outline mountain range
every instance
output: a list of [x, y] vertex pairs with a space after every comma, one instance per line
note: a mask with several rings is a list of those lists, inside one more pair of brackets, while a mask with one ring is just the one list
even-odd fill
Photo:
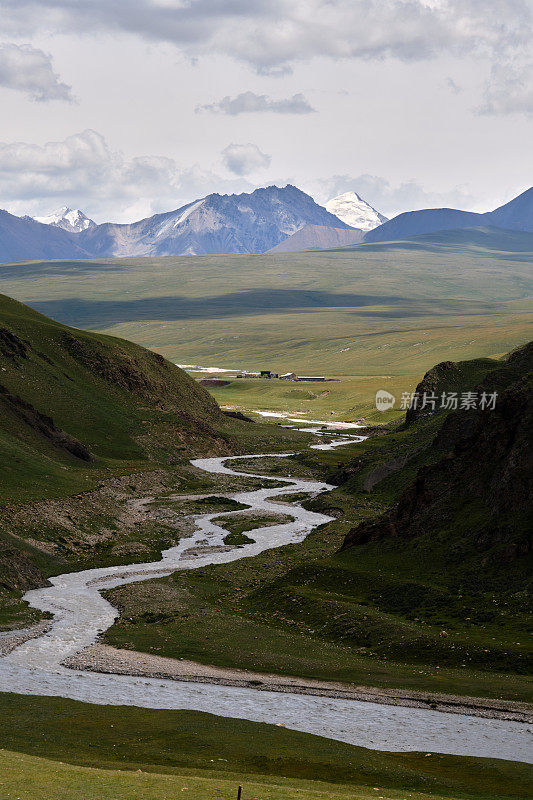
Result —
[[[200, 255], [211, 254], [254, 254], [268, 251], [306, 226], [317, 226], [321, 229], [352, 230], [351, 226], [336, 217], [295, 186], [288, 185], [282, 188], [274, 186], [258, 189], [248, 194], [229, 195], [211, 194], [172, 211], [155, 215], [130, 224], [103, 223], [97, 226], [81, 212], [65, 207], [48, 216], [36, 219], [15, 216], [0, 210], [0, 261], [47, 259], [140, 256]], [[307, 247], [324, 246], [324, 231], [318, 241], [306, 241]], [[338, 244], [338, 236], [334, 234], [331, 244]]]
[[323, 207], [294, 185], [282, 187], [271, 186], [246, 193], [229, 195], [211, 194], [172, 211], [155, 215], [130, 224], [95, 223], [79, 210], [63, 207], [49, 215], [36, 218], [16, 216], [0, 209], [0, 262], [38, 260], [222, 254], [256, 254], [268, 252], [291, 252], [397, 240], [436, 232], [486, 227], [533, 233], [533, 188], [491, 212], [481, 214], [446, 208], [406, 212], [388, 220], [353, 191], [331, 199]]
[[130, 225], [103, 224], [82, 233], [77, 237], [83, 247], [97, 256], [138, 256], [199, 255], [220, 253], [251, 254], [266, 252], [307, 225], [341, 228], [350, 228], [347, 224], [339, 220], [298, 188], [289, 185], [283, 188], [273, 186], [256, 190], [250, 194], [230, 195], [212, 194], [174, 211], [158, 214]]

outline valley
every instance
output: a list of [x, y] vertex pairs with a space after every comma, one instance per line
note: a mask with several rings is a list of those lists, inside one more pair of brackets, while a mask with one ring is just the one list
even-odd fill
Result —
[[[527, 339], [530, 325], [530, 233], [499, 235], [485, 231], [472, 234], [470, 242], [436, 238], [311, 253], [24, 263], [1, 266], [4, 288], [34, 308], [2, 298], [2, 446], [8, 454], [0, 513], [1, 562], [0, 621], [4, 653], [13, 631], [27, 626], [37, 635], [1, 658], [3, 698], [15, 689], [31, 696], [46, 729], [52, 693], [69, 697], [87, 721], [98, 718], [98, 703], [146, 705], [156, 727], [165, 712], [178, 728], [192, 713], [198, 741], [209, 743], [213, 724], [250, 725], [267, 722], [286, 725], [300, 752], [338, 738], [353, 756], [361, 743], [378, 759], [393, 735], [396, 749], [449, 752], [461, 775], [469, 757], [522, 759], [524, 724], [531, 707], [528, 588], [527, 491], [520, 448], [530, 420], [528, 403], [514, 400], [531, 380], [531, 348], [504, 355]], [[471, 391], [486, 383], [511, 398], [495, 418], [441, 411], [407, 420], [398, 398], [420, 385], [439, 393]], [[460, 435], [469, 419], [481, 426], [485, 471], [477, 483], [475, 463]], [[325, 375], [323, 383], [233, 377], [240, 369]], [[419, 765], [405, 787], [455, 797], [444, 772], [430, 785]], [[499, 480], [500, 462], [508, 465], [513, 510], [483, 489]], [[290, 759], [271, 769], [288, 780], [287, 796], [314, 772], [290, 769]], [[172, 769], [193, 769], [195, 779], [210, 780], [208, 765], [188, 755]], [[447, 477], [454, 492], [452, 504], [438, 475], [455, 447], [457, 472]], [[392, 795], [395, 784], [386, 762], [378, 763], [373, 782]], [[474, 722], [489, 743], [494, 722], [502, 723], [492, 747], [472, 751]], [[392, 411], [379, 412], [374, 405], [378, 388], [394, 393], [398, 401]], [[520, 796], [522, 781], [518, 767], [497, 790]], [[233, 759], [252, 784], [250, 763], [236, 744]], [[57, 748], [21, 749], [30, 757], [57, 758]], [[81, 592], [86, 615], [69, 628], [69, 608], [77, 609]], [[79, 750], [69, 756], [77, 769], [96, 766]], [[478, 789], [460, 779], [462, 797], [485, 797]], [[431, 502], [414, 491], [426, 474]], [[170, 362], [203, 366], [188, 376]], [[33, 760], [31, 774], [46, 774], [47, 765]], [[402, 533], [406, 513], [411, 514], [413, 536]], [[161, 755], [154, 750], [150, 769], [158, 773]], [[4, 739], [1, 746], [21, 748], [21, 740]], [[63, 617], [48, 628], [59, 604]], [[258, 774], [270, 774], [265, 756]]]
[[486, 3], [451, 0], [277, 0], [273, 3], [211, 0], [0, 0], [0, 538], [0, 800], [533, 800], [533, 161], [533, 6], [531, 0]]
[[[309, 625], [308, 612], [301, 607], [301, 601], [298, 602], [298, 607], [291, 610], [283, 606], [283, 596], [288, 575], [300, 573], [297, 583], [289, 584], [288, 601], [295, 591], [302, 599], [325, 566], [327, 571], [332, 571], [336, 556], [327, 558], [333, 543], [334, 551], [338, 551], [338, 543], [343, 540], [340, 534], [323, 527], [317, 529], [318, 541], [313, 533], [305, 539], [305, 553], [298, 553], [300, 546], [297, 542], [280, 550], [267, 550], [268, 560], [261, 565], [253, 562], [259, 557], [249, 558], [257, 548], [254, 545], [245, 545], [251, 551], [243, 562], [235, 552], [220, 553], [217, 557], [212, 552], [206, 555], [201, 554], [201, 549], [195, 555], [191, 550], [189, 560], [192, 559], [190, 565], [194, 567], [190, 575], [196, 577], [196, 595], [189, 609], [182, 602], [192, 593], [188, 589], [184, 599], [180, 576], [188, 576], [187, 570], [170, 575], [170, 587], [164, 589], [167, 598], [163, 601], [146, 580], [148, 575], [141, 575], [142, 583], [130, 585], [121, 600], [116, 592], [124, 592], [126, 587], [111, 590], [108, 596], [122, 610], [121, 619], [126, 623], [127, 636], [141, 622], [141, 637], [135, 640], [134, 648], [151, 650], [149, 643], [151, 638], [158, 653], [162, 652], [162, 645], [170, 640], [172, 646], [177, 646], [180, 658], [191, 651], [187, 649], [187, 643], [181, 642], [177, 629], [170, 629], [168, 624], [176, 618], [176, 610], [179, 618], [183, 618], [189, 633], [195, 635], [195, 617], [208, 638], [221, 647], [226, 656], [235, 651], [239, 656], [239, 666], [247, 665], [247, 658], [251, 658], [248, 674], [251, 678], [264, 663], [261, 660], [264, 645], [265, 652], [275, 653], [278, 670], [280, 666], [283, 668], [285, 664], [289, 675], [306, 674], [301, 671], [306, 659], [314, 677], [321, 673], [315, 656], [314, 664], [309, 660], [313, 647], [310, 651], [306, 641], [312, 632], [302, 629], [301, 623], [296, 638], [292, 632], [288, 638], [281, 627], [282, 636], [285, 636], [287, 645], [291, 637], [298, 643], [298, 656], [287, 661], [275, 638], [267, 638], [265, 624], [269, 615], [263, 612], [268, 608], [268, 602], [273, 602], [278, 609], [282, 610], [282, 616], [274, 626], [279, 628], [279, 622], [289, 621], [291, 617], [296, 621], [299, 617], [306, 627]], [[464, 797], [491, 797], [491, 792], [498, 791], [498, 796], [506, 797], [509, 790], [512, 797], [528, 791], [527, 773], [522, 773], [520, 765], [507, 765], [507, 762], [494, 762], [486, 759], [462, 759], [447, 755], [447, 762], [441, 762], [443, 771], [436, 770], [434, 764], [431, 765], [431, 778], [429, 782], [423, 764], [415, 765], [412, 754], [400, 755], [361, 750], [361, 748], [349, 748], [344, 756], [348, 758], [347, 767], [339, 770], [338, 764], [331, 761], [332, 755], [326, 755], [333, 771], [330, 774], [336, 782], [325, 790], [329, 796], [341, 796], [343, 791], [346, 791], [343, 781], [352, 781], [357, 786], [368, 781], [371, 774], [371, 782], [389, 793], [394, 792], [395, 786], [399, 785], [415, 792], [423, 786], [427, 797], [452, 796], [459, 790]], [[141, 696], [139, 680], [134, 678], [132, 688], [135, 693], [135, 705], [138, 705], [142, 695], [149, 708], [134, 710], [139, 719], [138, 722], [128, 717], [131, 713], [121, 708], [115, 711], [111, 705], [105, 707], [107, 722], [112, 713], [114, 763], [123, 768], [126, 751], [128, 766], [136, 762], [131, 748], [137, 736], [142, 743], [145, 764], [148, 757], [150, 769], [157, 773], [156, 764], [165, 764], [165, 770], [168, 770], [168, 758], [161, 752], [159, 729], [161, 725], [173, 731], [180, 729], [182, 736], [193, 730], [196, 747], [200, 747], [200, 751], [180, 746], [180, 759], [172, 759], [172, 775], [182, 764], [189, 768], [194, 764], [193, 784], [196, 786], [201, 775], [202, 785], [197, 788], [200, 793], [205, 791], [209, 780], [209, 767], [201, 750], [206, 746], [212, 751], [213, 735], [221, 735], [221, 725], [228, 724], [219, 717], [182, 711], [151, 711], [150, 707], [155, 704], [156, 708], [163, 706], [173, 708], [177, 698], [180, 708], [187, 702], [187, 684], [183, 684], [177, 695], [169, 688], [162, 694], [162, 689], [167, 682], [159, 676], [156, 683], [144, 676]], [[341, 668], [337, 675], [343, 681], [353, 682], [358, 677], [373, 675], [372, 680], [383, 686], [399, 685], [421, 688], [425, 694], [420, 696], [420, 702], [424, 697], [430, 701], [430, 708], [437, 707], [443, 695], [426, 694], [437, 686], [441, 693], [448, 688], [460, 687], [460, 693], [474, 691], [476, 694], [499, 697], [528, 698], [527, 678], [522, 686], [519, 674], [512, 678], [510, 675], [487, 671], [490, 659], [484, 658], [484, 670], [477, 672], [471, 666], [466, 669], [450, 669], [428, 664], [428, 651], [422, 656], [426, 668], [420, 669], [421, 664], [416, 654], [416, 638], [409, 643], [415, 658], [410, 670], [408, 664], [398, 671], [398, 664], [388, 662], [387, 656], [392, 655], [390, 648], [395, 639], [390, 628], [386, 632], [387, 643], [385, 658], [380, 654], [377, 642], [372, 644], [378, 658], [374, 663], [366, 665], [364, 656], [360, 660], [353, 652], [346, 664], [350, 663], [351, 673], [343, 672], [339, 657], [348, 642], [345, 631], [343, 635], [344, 645], [332, 647], [331, 633], [330, 654], [323, 640], [319, 651], [327, 663], [326, 674], [329, 681], [335, 675], [335, 669]], [[113, 702], [112, 698], [118, 696], [122, 702], [126, 701], [127, 684], [123, 680], [117, 684], [117, 676], [93, 675], [81, 672], [82, 683], [77, 682], [78, 688], [72, 683], [72, 679], [66, 676], [69, 671], [56, 665], [65, 656], [65, 645], [72, 652], [79, 649], [83, 642], [92, 639], [91, 625], [101, 626], [103, 623], [92, 607], [85, 602], [84, 612], [89, 615], [85, 624], [80, 627], [81, 639], [78, 634], [64, 637], [64, 622], [60, 621], [58, 630], [61, 639], [55, 644], [53, 634], [48, 646], [38, 639], [29, 642], [13, 651], [12, 656], [3, 659], [1, 676], [3, 690], [9, 689], [10, 666], [16, 666], [16, 679], [20, 689], [31, 694], [39, 692], [39, 682], [35, 683], [35, 669], [37, 668], [37, 678], [43, 666], [49, 672], [46, 683], [47, 690], [55, 693], [59, 689], [60, 694], [92, 701], [92, 703]], [[222, 474], [232, 475], [237, 464], [238, 472], [275, 475], [274, 488], [259, 491], [263, 498], [273, 494], [278, 502], [284, 496], [276, 483], [280, 481], [289, 484], [284, 491], [290, 496], [295, 491], [324, 490], [327, 486], [321, 484], [309, 484], [307, 481], [326, 468], [332, 471], [333, 459], [337, 459], [341, 451], [312, 451], [321, 454], [310, 458], [304, 456], [303, 460], [300, 457], [293, 464], [285, 458], [263, 456], [253, 458], [242, 456], [237, 463], [233, 458], [226, 467], [227, 459], [212, 458], [195, 462], [196, 467], [213, 469], [216, 473], [220, 469]], [[5, 699], [4, 714], [14, 714], [9, 736], [3, 743], [33, 755], [56, 757], [58, 752], [67, 762], [80, 765], [112, 763], [106, 754], [106, 743], [99, 737], [98, 753], [93, 751], [92, 758], [87, 746], [84, 747], [84, 736], [90, 736], [90, 729], [99, 722], [98, 705], [89, 705], [72, 701], [68, 711], [78, 719], [78, 729], [82, 735], [77, 735], [75, 749], [67, 750], [55, 740], [55, 736], [45, 735], [46, 746], [35, 746], [18, 733], [21, 721], [24, 719], [24, 698], [17, 698], [8, 694], [1, 696]], [[276, 775], [279, 769], [279, 752], [281, 747], [285, 753], [288, 748], [295, 748], [295, 755], [284, 757], [283, 768], [288, 793], [298, 790], [307, 791], [300, 780], [319, 774], [322, 780], [327, 777], [321, 766], [317, 773], [313, 766], [312, 748], [318, 747], [320, 758], [325, 757], [328, 745], [321, 743], [327, 740], [305, 737], [302, 740], [293, 737], [303, 736], [292, 731], [280, 732], [280, 737], [287, 737], [282, 744], [281, 738], [272, 742], [273, 750], [278, 765], [269, 767], [269, 756], [265, 752], [258, 767], [261, 775], [268, 773], [271, 768]], [[408, 719], [415, 721], [417, 741], [423, 741], [425, 727], [427, 725], [427, 735], [430, 737], [424, 741], [425, 748], [437, 753], [443, 746], [447, 752], [451, 746], [455, 752], [466, 752], [460, 748], [466, 746], [470, 749], [475, 741], [480, 741], [471, 727], [461, 745], [461, 723], [457, 717], [452, 724], [455, 732], [452, 738], [445, 728], [442, 732], [445, 738], [440, 741], [438, 733], [435, 731], [433, 715], [440, 712], [422, 709], [417, 715], [412, 709], [405, 709], [410, 716], [397, 718], [402, 728], [402, 734], [399, 727], [395, 733], [396, 747], [403, 749], [400, 743], [403, 735], [405, 749], [410, 750], [412, 748], [407, 737], [409, 731]], [[254, 737], [253, 723], [243, 721], [231, 722], [231, 728], [225, 728], [225, 747], [221, 750], [219, 744], [216, 751], [225, 755], [217, 757], [227, 761], [225, 769], [228, 770], [228, 778], [231, 779], [231, 770], [238, 767], [241, 776], [244, 771], [248, 785], [255, 786], [253, 775], [250, 774], [250, 762], [246, 755], [246, 747], [243, 749], [238, 736]], [[320, 733], [320, 729], [313, 725], [308, 727], [315, 717], [309, 711], [305, 712], [306, 705], [298, 704], [298, 721], [291, 722], [290, 704], [281, 700], [279, 696], [274, 705], [268, 708], [268, 691], [257, 694], [257, 687], [250, 690], [257, 695], [247, 710], [241, 705], [236, 713], [248, 717], [252, 713], [253, 719], [262, 714], [281, 716], [289, 727]], [[438, 457], [438, 453], [432, 454], [431, 450], [432, 433], [443, 421], [443, 417], [419, 419], [409, 434], [402, 437], [400, 430], [391, 438], [395, 448], [401, 443], [404, 449], [411, 451], [417, 465], [425, 461], [427, 463]], [[491, 374], [498, 375], [502, 372], [497, 363], [486, 361], [458, 365], [438, 388], [473, 385], [485, 376], [485, 380], [491, 380]], [[350, 704], [349, 718], [350, 737], [356, 736], [356, 741], [361, 742], [361, 735], [370, 730], [374, 747], [380, 747], [380, 735], [390, 736], [390, 713], [385, 712], [386, 728], [380, 734], [379, 715], [372, 711], [372, 716], [376, 720], [369, 726], [368, 703], [363, 703], [361, 709], [363, 726], [353, 728], [358, 710], [353, 699], [347, 702]], [[227, 569], [235, 556], [240, 560], [234, 562], [237, 567], [235, 575], [240, 587], [237, 589], [237, 597], [233, 597], [223, 613], [233, 615], [227, 632], [232, 631], [227, 642], [222, 634], [220, 610], [217, 608], [217, 594], [212, 591], [216, 586], [223, 586], [223, 595], [218, 595], [218, 602], [222, 601], [225, 594], [229, 599], [233, 592], [230, 573], [216, 575], [214, 572], [211, 579], [215, 581], [206, 595], [202, 595], [203, 588], [209, 585], [209, 574], [205, 570]], [[49, 731], [51, 714], [54, 717], [54, 698], [37, 698], [31, 703], [32, 729], [36, 731]], [[449, 657], [457, 645], [458, 634], [466, 632], [459, 620], [447, 619], [446, 626], [450, 629], [452, 641], [441, 641], [434, 652], [440, 663], [449, 663]], [[527, 350], [516, 355], [511, 369], [503, 367], [503, 377], [495, 378], [501, 389], [530, 368], [530, 356]], [[519, 740], [522, 738], [522, 723], [513, 723], [518, 726], [515, 732], [509, 727], [512, 723], [503, 723], [494, 742], [494, 755], [505, 755], [505, 747], [517, 748], [513, 741], [514, 734]], [[475, 637], [471, 641], [468, 636], [461, 645], [462, 652], [455, 655], [466, 662], [472, 662], [480, 645], [489, 644], [490, 634], [498, 631], [498, 623], [488, 626], [486, 642]], [[223, 693], [220, 686], [215, 687], [219, 712], [235, 714], [237, 697], [227, 687]], [[390, 446], [390, 436], [378, 436], [370, 441], [373, 444], [374, 458], [371, 458], [371, 467], [375, 470], [376, 455], [379, 462]], [[250, 617], [250, 607], [246, 601], [243, 607], [242, 600], [250, 593], [246, 590], [249, 581], [252, 595], [257, 595], [263, 610], [262, 630], [259, 618]], [[53, 776], [44, 762], [26, 761], [25, 768], [29, 769], [30, 780], [39, 774], [53, 785]], [[213, 702], [213, 696], [206, 687], [200, 691], [196, 688], [192, 694], [194, 707], [207, 710]], [[346, 602], [347, 596], [342, 580], [339, 580], [340, 572], [334, 578], [328, 589], [330, 596], [333, 588], [333, 596], [329, 599], [338, 604], [341, 599]], [[249, 533], [258, 543], [260, 548], [267, 542], [270, 549], [276, 542], [271, 536], [272, 528], [257, 528]], [[227, 508], [228, 500], [218, 499], [218, 509], [212, 515], [197, 517], [197, 523], [200, 522], [200, 536], [204, 536], [209, 531], [205, 523], [212, 519], [216, 525], [222, 505]], [[150, 614], [142, 611], [138, 620], [132, 616], [131, 607], [138, 607], [139, 593], [131, 593], [137, 587], [147, 600]], [[235, 510], [228, 513], [238, 515], [246, 514], [246, 505], [253, 504], [253, 493], [241, 493], [232, 497], [235, 502], [245, 506], [244, 510]], [[79, 572], [71, 576], [61, 576], [58, 583], [59, 594], [55, 590], [52, 593], [56, 605], [60, 596], [70, 584], [69, 577], [76, 579], [84, 577]], [[112, 581], [123, 581], [119, 567], [112, 570], [99, 570], [91, 574], [93, 580], [107, 574]], [[333, 700], [328, 700], [323, 712], [316, 718], [322, 726], [330, 719], [330, 724], [334, 724], [334, 718], [330, 717]], [[321, 495], [310, 503], [319, 505], [325, 500], [325, 506], [321, 512], [332, 514], [330, 493]], [[270, 734], [265, 732], [276, 728], [262, 729], [258, 741], [261, 753], [267, 748]], [[128, 726], [127, 744], [122, 746], [124, 755], [116, 752], [117, 742], [121, 742], [121, 729], [124, 724]], [[361, 509], [359, 519], [364, 519], [367, 515], [374, 515], [379, 507], [379, 485], [377, 503], [375, 500], [372, 508], [366, 508], [366, 515]], [[482, 736], [485, 748], [489, 747], [490, 735], [489, 728], [482, 728], [483, 720], [479, 720], [479, 732], [484, 731]], [[203, 560], [212, 561], [213, 559], [231, 562], [225, 566], [202, 566]], [[426, 646], [422, 639], [431, 636], [431, 627], [427, 627], [427, 622], [411, 627], [426, 628], [421, 641], [423, 648]], [[350, 447], [357, 463], [357, 449], [368, 446], [365, 442], [355, 442]], [[346, 727], [337, 733], [330, 729], [328, 735], [346, 741]], [[134, 568], [126, 568], [125, 581], [138, 580]], [[325, 584], [319, 579], [319, 593], [313, 596], [313, 604], [324, 594]], [[8, 774], [16, 774], [17, 763], [10, 759], [7, 764]], [[159, 565], [137, 565], [137, 569], [158, 571]], [[241, 640], [239, 628], [248, 616], [248, 628]], [[245, 642], [254, 641], [253, 654], [247, 656]], [[174, 508], [179, 504], [179, 497], [169, 497], [167, 504]], [[196, 660], [204, 660], [207, 652], [204, 647], [202, 656], [201, 650], [194, 653]], [[132, 639], [119, 641], [119, 646], [131, 649]], [[207, 655], [208, 663], [216, 663], [217, 657], [214, 651]], [[499, 641], [500, 648], [503, 645], [508, 651], [505, 655], [509, 658], [510, 642]], [[379, 616], [374, 615], [373, 628], [379, 632]], [[290, 526], [280, 525], [284, 537], [290, 532]], [[71, 602], [78, 593], [76, 581], [67, 591], [75, 590]], [[320, 698], [311, 699], [314, 708], [321, 707]], [[268, 797], [268, 784], [260, 784], [261, 790]], [[400, 638], [405, 638], [407, 627], [399, 628]], [[144, 733], [136, 733], [135, 724], [142, 724]], [[111, 622], [105, 603], [99, 605]], [[208, 509], [217, 497], [206, 498]], [[151, 741], [148, 755], [146, 752], [147, 731], [149, 731], [148, 741]], [[397, 586], [402, 596], [408, 584]], [[512, 758], [520, 758], [516, 749], [510, 751]], [[342, 499], [338, 494], [334, 502], [342, 506]], [[187, 547], [187, 543], [175, 549], [184, 555], [183, 546]], [[302, 582], [302, 570], [307, 570], [308, 576]], [[147, 636], [142, 634], [142, 626], [150, 630]], [[497, 649], [492, 650], [496, 658], [502, 658]], [[294, 759], [297, 751], [300, 764], [297, 767]], [[311, 791], [318, 792], [321, 790], [315, 783]], [[173, 570], [171, 561], [163, 571]], [[215, 614], [208, 608], [215, 601]], [[290, 506], [292, 516], [299, 507]], [[79, 781], [84, 779], [84, 773], [77, 773]], [[437, 629], [442, 627], [442, 617], [437, 622]], [[468, 725], [473, 725], [473, 718], [467, 717]], [[504, 705], [508, 716], [511, 704]], [[155, 586], [169, 578], [159, 578]], [[180, 592], [176, 595], [171, 587], [174, 586]], [[280, 792], [278, 783], [272, 791]], [[490, 727], [495, 732], [495, 724], [492, 720]], [[309, 520], [316, 512], [308, 512]], [[36, 599], [40, 593], [39, 591], [32, 593]], [[26, 666], [34, 667], [26, 674]], [[41, 607], [47, 607], [47, 602], [42, 606], [38, 600], [37, 605]], [[364, 798], [364, 789], [357, 789]], [[484, 785], [488, 794], [484, 795], [482, 786]], [[353, 604], [350, 610], [352, 616], [355, 609]], [[489, 755], [490, 751], [485, 749], [483, 755]], [[475, 602], [482, 603], [482, 595]], [[335, 621], [342, 624], [342, 616]], [[336, 744], [337, 749], [347, 745]], [[283, 477], [289, 472], [292, 478]], [[262, 575], [259, 584], [256, 576]], [[268, 588], [261, 585], [266, 580]], [[372, 604], [364, 610], [371, 611]], [[402, 481], [408, 480], [408, 476], [403, 476]], [[349, 518], [342, 521], [349, 525]], [[304, 588], [304, 595], [297, 586]], [[437, 610], [437, 614], [442, 614], [443, 609]], [[527, 713], [527, 706], [520, 706]], [[286, 466], [280, 471], [280, 463]], [[92, 593], [96, 600], [98, 592]], [[337, 710], [337, 716], [342, 712], [340, 708]], [[507, 746], [506, 737], [511, 736]], [[437, 760], [443, 756], [433, 755]], [[368, 560], [363, 569], [368, 569]], [[102, 589], [105, 588], [105, 583], [100, 583]], [[49, 591], [44, 589], [44, 598]], [[315, 627], [318, 621], [311, 621]], [[360, 562], [360, 554], [355, 563]], [[472, 702], [467, 696], [467, 704]], [[332, 605], [327, 612], [329, 617]], [[316, 521], [320, 520], [320, 511]], [[383, 565], [383, 553], [380, 560]], [[346, 570], [346, 561], [342, 569]], [[238, 607], [238, 616], [234, 616]], [[346, 481], [341, 481], [341, 488]], [[202, 588], [199, 595], [197, 589]], [[424, 723], [425, 715], [429, 715]], [[322, 519], [328, 520], [328, 515]], [[176, 599], [179, 605], [175, 607]], [[97, 780], [96, 774], [92, 780]], [[376, 610], [379, 609], [379, 601]]]

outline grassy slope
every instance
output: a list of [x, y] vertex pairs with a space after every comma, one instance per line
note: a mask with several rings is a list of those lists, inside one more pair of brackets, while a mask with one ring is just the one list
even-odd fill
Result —
[[7, 408], [0, 419], [0, 444], [4, 468], [0, 485], [0, 500], [17, 501], [51, 496], [86, 487], [85, 481], [94, 482], [105, 473], [118, 472], [126, 468], [175, 463], [176, 457], [184, 461], [189, 453], [238, 452], [250, 447], [257, 440], [276, 449], [276, 441], [291, 434], [265, 426], [254, 427], [223, 415], [206, 391], [181, 370], [154, 353], [125, 340], [66, 327], [0, 294], [0, 335], [15, 336], [17, 342], [0, 343], [0, 383], [13, 395], [34, 406], [37, 411], [51, 416], [57, 426], [86, 445], [96, 459], [90, 465], [59, 448]]
[[[493, 587], [479, 589], [470, 582], [458, 591], [457, 578], [447, 572], [446, 551], [426, 544], [418, 550], [413, 543], [401, 551], [390, 542], [339, 553], [344, 536], [355, 523], [374, 516], [388, 508], [414, 478], [418, 469], [439, 459], [442, 453], [430, 446], [444, 414], [422, 418], [408, 430], [397, 428], [388, 434], [332, 452], [307, 452], [285, 467], [292, 474], [319, 473], [342, 486], [310, 504], [317, 509], [341, 514], [340, 519], [312, 533], [303, 543], [228, 565], [207, 568], [109, 592], [113, 602], [123, 610], [122, 618], [107, 633], [107, 640], [115, 645], [221, 665], [350, 682], [519, 699], [531, 699], [531, 683], [525, 675], [524, 644], [528, 626], [520, 567], [506, 567], [509, 582], [505, 592]], [[440, 391], [471, 387], [498, 364], [487, 360], [461, 363], [458, 370], [441, 382]], [[156, 606], [160, 615], [155, 622], [151, 612]], [[402, 466], [391, 472], [385, 465]]]
[[[531, 790], [531, 769], [528, 765], [495, 760], [411, 753], [400, 754], [372, 751], [270, 725], [226, 719], [198, 712], [181, 712], [92, 705], [56, 698], [29, 697], [0, 694], [2, 720], [0, 763], [8, 765], [8, 769], [28, 769], [20, 787], [35, 786], [37, 776], [48, 781], [48, 786], [62, 784], [62, 794], [52, 796], [66, 800], [74, 797], [88, 800], [96, 794], [94, 786], [103, 785], [107, 794], [96, 796], [158, 798], [173, 796], [157, 792], [190, 785], [161, 779], [159, 775], [196, 775], [191, 780], [192, 797], [217, 796], [216, 791], [235, 784], [256, 780], [265, 794], [251, 794], [251, 787], [245, 785], [245, 798], [258, 797], [275, 799], [301, 797], [305, 800], [322, 797], [358, 797], [379, 796], [373, 787], [378, 787], [391, 798], [406, 797], [406, 792], [423, 792], [428, 798], [445, 797], [454, 799], [528, 798]], [[134, 775], [98, 774], [72, 770], [8, 754], [7, 750], [78, 765], [115, 770], [142, 770], [146, 795], [134, 794]], [[270, 786], [268, 776], [283, 776], [280, 788]], [[15, 795], [35, 800], [46, 795]], [[75, 794], [76, 783], [81, 789], [81, 794]]]
[[[327, 401], [310, 401], [308, 409], [335, 410], [342, 415], [357, 404], [366, 413], [382, 375], [402, 380], [397, 389], [409, 390], [427, 368], [452, 354], [457, 360], [504, 353], [529, 338], [531, 281], [530, 268], [532, 253], [521, 240], [496, 242], [481, 235], [476, 240], [457, 243], [411, 242], [371, 245], [334, 251], [266, 256], [219, 256], [21, 264], [0, 266], [0, 272], [7, 292], [70, 324], [108, 330], [148, 346], [179, 363], [197, 363], [225, 367], [323, 373], [351, 379], [336, 388], [330, 409]], [[271, 396], [256, 394], [243, 386], [216, 396], [245, 407], [296, 408], [299, 398], [286, 396], [282, 387], [270, 387]], [[127, 276], [128, 290], [126, 300], [123, 288]]]
[[[216, 428], [230, 427], [213, 402], [186, 374], [149, 352], [129, 342], [67, 328], [6, 297], [0, 297], [0, 317], [2, 329], [17, 339], [13, 348], [7, 343], [0, 352], [1, 382], [12, 395], [20, 397], [39, 411], [52, 417], [56, 425], [86, 445], [96, 460], [90, 465], [57, 447], [34, 427], [23, 422], [15, 410], [2, 415], [0, 429], [4, 466], [1, 485], [2, 499], [23, 500], [65, 492], [83, 487], [85, 478], [106, 469], [118, 469], [129, 464], [142, 465], [168, 456], [173, 446], [183, 445], [209, 448], [219, 433]], [[141, 438], [150, 439], [151, 428], [168, 427], [170, 434], [160, 453], [147, 451], [140, 442]]]
[[[16, 604], [6, 611], [13, 598], [36, 583], [34, 566], [45, 575], [99, 563], [121, 563], [135, 560], [132, 555], [112, 556], [112, 534], [108, 535], [109, 548], [97, 550], [99, 530], [113, 531], [119, 503], [109, 496], [96, 495], [116, 475], [152, 473], [165, 476], [169, 484], [195, 479], [186, 463], [192, 455], [230, 453], [265, 447], [269, 449], [286, 448], [290, 434], [275, 426], [252, 425], [223, 415], [209, 394], [182, 371], [159, 356], [132, 343], [112, 337], [70, 329], [9, 298], [0, 295], [0, 458], [2, 465], [0, 484], [0, 625], [29, 622], [35, 615], [31, 611], [19, 618], [20, 607]], [[145, 538], [137, 558], [157, 558], [162, 546], [168, 546], [168, 529], [131, 530], [122, 540]], [[132, 496], [142, 488], [142, 480], [122, 488]], [[72, 543], [86, 535], [76, 551]]]
[[[399, 404], [402, 393], [412, 390], [418, 379], [418, 375], [394, 376], [388, 375], [345, 377], [325, 382], [314, 382], [296, 383], [273, 379], [233, 379], [223, 376], [228, 385], [221, 387], [209, 386], [209, 391], [221, 406], [249, 413], [256, 410], [302, 414], [304, 419], [355, 421], [363, 420], [368, 424], [383, 424], [400, 417], [402, 413]], [[381, 389], [385, 389], [397, 398], [396, 409], [384, 413], [378, 412], [375, 407], [375, 393]]]
[[[239, 774], [225, 777], [209, 772], [193, 775], [184, 770], [171, 775], [139, 769], [135, 771], [87, 768], [8, 751], [0, 751], [0, 769], [3, 775], [1, 782], [4, 800], [59, 800], [157, 800], [167, 800], [185, 793], [188, 800], [205, 800], [209, 798], [236, 798], [238, 785], [244, 785], [244, 799], [257, 798], [264, 800], [362, 800], [379, 797], [374, 788], [346, 786], [315, 781], [291, 780], [286, 778]], [[409, 800], [441, 800], [442, 796], [408, 792]], [[407, 800], [405, 792], [387, 790], [387, 798]]]

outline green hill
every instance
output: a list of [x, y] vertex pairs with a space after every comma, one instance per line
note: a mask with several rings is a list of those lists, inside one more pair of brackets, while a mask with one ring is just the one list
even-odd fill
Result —
[[6, 297], [0, 296], [0, 443], [3, 464], [0, 499], [20, 500], [52, 495], [82, 486], [84, 481], [106, 469], [116, 470], [130, 463], [169, 458], [176, 447], [205, 451], [226, 451], [222, 429], [228, 429], [227, 420], [207, 392], [182, 371], [158, 355], [129, 342], [66, 327]]

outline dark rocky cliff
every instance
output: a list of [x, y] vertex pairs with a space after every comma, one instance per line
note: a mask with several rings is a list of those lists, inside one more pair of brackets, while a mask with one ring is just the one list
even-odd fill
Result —
[[[460, 549], [462, 541], [474, 546], [482, 556], [481, 565], [508, 562], [531, 554], [533, 522], [531, 499], [533, 495], [533, 476], [531, 458], [531, 444], [533, 438], [533, 342], [511, 354], [501, 368], [490, 372], [479, 387], [479, 392], [498, 392], [495, 409], [459, 410], [447, 415], [432, 445], [446, 454], [433, 465], [422, 468], [411, 485], [403, 492], [397, 505], [384, 515], [375, 520], [364, 522], [348, 533], [342, 549], [384, 539], [408, 540], [433, 533], [449, 535], [450, 545]], [[430, 389], [432, 377], [429, 372], [424, 380]]]

